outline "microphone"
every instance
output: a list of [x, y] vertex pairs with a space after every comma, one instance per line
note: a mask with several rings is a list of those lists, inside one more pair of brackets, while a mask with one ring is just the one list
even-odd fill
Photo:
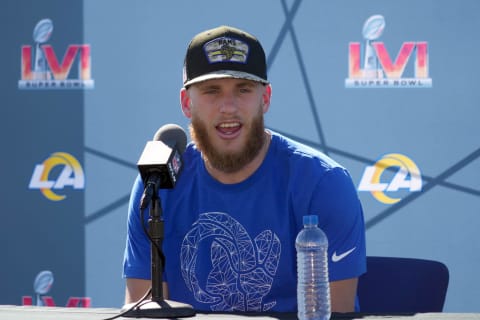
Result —
[[140, 209], [145, 209], [158, 189], [171, 189], [175, 187], [178, 178], [181, 172], [183, 165], [181, 156], [185, 150], [187, 141], [187, 137], [185, 132], [179, 125], [173, 124], [166, 124], [159, 129], [155, 134], [152, 141], [148, 141], [143, 151], [137, 164], [145, 189], [140, 204]]
[[[137, 164], [144, 186], [144, 192], [140, 201], [140, 208], [142, 220], [144, 209], [152, 202], [150, 207], [149, 230], [144, 229], [147, 233], [151, 243], [151, 289], [142, 299], [135, 303], [126, 305], [122, 308], [120, 316], [126, 317], [169, 318], [191, 317], [195, 315], [192, 305], [164, 299], [162, 291], [162, 277], [165, 258], [162, 252], [162, 244], [164, 236], [164, 222], [161, 216], [161, 206], [158, 194], [158, 189], [173, 189], [182, 170], [182, 155], [186, 148], [187, 139], [185, 131], [179, 126], [175, 124], [168, 124], [161, 127], [155, 134], [152, 141], [148, 141]], [[151, 292], [151, 300], [146, 299]]]

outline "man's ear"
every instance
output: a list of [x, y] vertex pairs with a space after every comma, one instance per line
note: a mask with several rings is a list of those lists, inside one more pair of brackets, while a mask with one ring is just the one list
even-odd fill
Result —
[[268, 110], [270, 105], [271, 99], [272, 89], [270, 84], [269, 84], [265, 86], [265, 89], [262, 96], [262, 101], [263, 111], [265, 114]]
[[183, 113], [187, 118], [191, 118], [191, 102], [188, 91], [186, 88], [182, 88], [180, 91], [180, 98], [181, 108]]

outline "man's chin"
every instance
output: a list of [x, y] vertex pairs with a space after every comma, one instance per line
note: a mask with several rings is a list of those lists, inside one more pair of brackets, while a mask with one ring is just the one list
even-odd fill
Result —
[[226, 173], [233, 173], [243, 169], [245, 160], [243, 159], [242, 155], [234, 154], [221, 154], [223, 155], [218, 154], [212, 155], [208, 158], [210, 165], [216, 169]]

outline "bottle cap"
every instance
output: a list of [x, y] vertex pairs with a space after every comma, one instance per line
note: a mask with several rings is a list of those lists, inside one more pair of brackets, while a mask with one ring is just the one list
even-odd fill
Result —
[[307, 216], [303, 216], [303, 224], [306, 225], [318, 225], [318, 216], [316, 215], [305, 215]]

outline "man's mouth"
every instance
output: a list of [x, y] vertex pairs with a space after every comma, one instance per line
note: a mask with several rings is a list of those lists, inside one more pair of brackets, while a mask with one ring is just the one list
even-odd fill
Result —
[[229, 136], [234, 134], [240, 130], [242, 126], [239, 122], [223, 122], [225, 123], [220, 123], [216, 128], [222, 135], [226, 135]]

